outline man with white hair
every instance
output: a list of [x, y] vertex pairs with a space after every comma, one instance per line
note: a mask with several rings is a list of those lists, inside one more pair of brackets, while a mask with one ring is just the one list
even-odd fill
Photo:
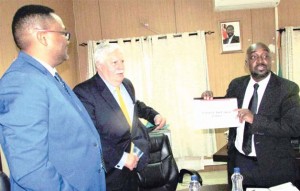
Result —
[[123, 52], [118, 44], [102, 43], [96, 49], [94, 55], [97, 72], [92, 78], [76, 86], [74, 91], [87, 109], [100, 135], [103, 148], [104, 158], [106, 169], [106, 181], [107, 191], [116, 190], [121, 191], [136, 191], [138, 187], [137, 182], [137, 171], [142, 170], [148, 162], [149, 158], [149, 139], [147, 131], [145, 127], [138, 118], [143, 118], [155, 125], [157, 125], [157, 129], [162, 128], [165, 124], [166, 120], [152, 108], [145, 105], [143, 102], [136, 100], [134, 88], [132, 84], [128, 79], [124, 77], [125, 65], [125, 60]]

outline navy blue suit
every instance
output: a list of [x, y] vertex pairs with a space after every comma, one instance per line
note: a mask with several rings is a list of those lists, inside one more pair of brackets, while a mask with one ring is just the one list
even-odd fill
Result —
[[126, 77], [122, 82], [130, 96], [134, 104], [134, 113], [132, 125], [132, 132], [130, 132], [130, 127], [117, 102], [104, 82], [98, 74], [96, 74], [90, 79], [78, 85], [74, 89], [74, 91], [85, 106], [89, 113], [101, 137], [101, 142], [103, 147], [104, 159], [107, 171], [106, 177], [107, 187], [110, 189], [120, 189], [128, 179], [130, 171], [125, 167], [121, 170], [115, 168], [122, 156], [124, 152], [129, 152], [132, 141], [138, 148], [144, 152], [144, 154], [140, 159], [136, 170], [142, 170], [148, 162], [149, 158], [149, 137], [145, 127], [138, 118], [143, 118], [154, 124], [154, 118], [158, 113], [154, 109], [135, 99], [135, 92], [132, 84]]

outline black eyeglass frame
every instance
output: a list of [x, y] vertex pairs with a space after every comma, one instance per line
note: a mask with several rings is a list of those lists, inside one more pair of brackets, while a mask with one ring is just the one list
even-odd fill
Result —
[[69, 41], [71, 37], [71, 33], [66, 31], [58, 31], [52, 30], [40, 29], [36, 29], [37, 31], [44, 32], [50, 32], [63, 34], [68, 41]]

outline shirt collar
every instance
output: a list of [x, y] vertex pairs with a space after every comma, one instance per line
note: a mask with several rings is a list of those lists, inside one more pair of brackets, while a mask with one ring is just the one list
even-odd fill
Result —
[[[108, 81], [103, 78], [98, 74], [99, 76], [104, 82], [110, 91], [111, 92], [115, 92], [116, 88], [115, 86], [111, 85]], [[123, 84], [121, 82], [120, 87], [121, 90], [123, 88]]]
[[50, 66], [50, 65], [43, 61], [36, 58], [36, 57], [32, 57], [35, 59], [49, 71], [52, 75], [53, 77], [57, 71], [56, 69]]
[[267, 77], [262, 80], [258, 82], [255, 81], [252, 77], [251, 75], [250, 80], [250, 82], [249, 82], [251, 85], [252, 86], [256, 83], [260, 84], [259, 85], [259, 87], [266, 87], [269, 81], [271, 76], [271, 72], [270, 72]]

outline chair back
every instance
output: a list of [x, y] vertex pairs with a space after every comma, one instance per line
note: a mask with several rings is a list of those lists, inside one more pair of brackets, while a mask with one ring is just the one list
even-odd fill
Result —
[[151, 145], [150, 154], [150, 161], [146, 167], [140, 172], [138, 172], [139, 184], [139, 191], [175, 191], [177, 187], [179, 173], [177, 165], [172, 152], [168, 136], [162, 133], [151, 132], [149, 133]]

